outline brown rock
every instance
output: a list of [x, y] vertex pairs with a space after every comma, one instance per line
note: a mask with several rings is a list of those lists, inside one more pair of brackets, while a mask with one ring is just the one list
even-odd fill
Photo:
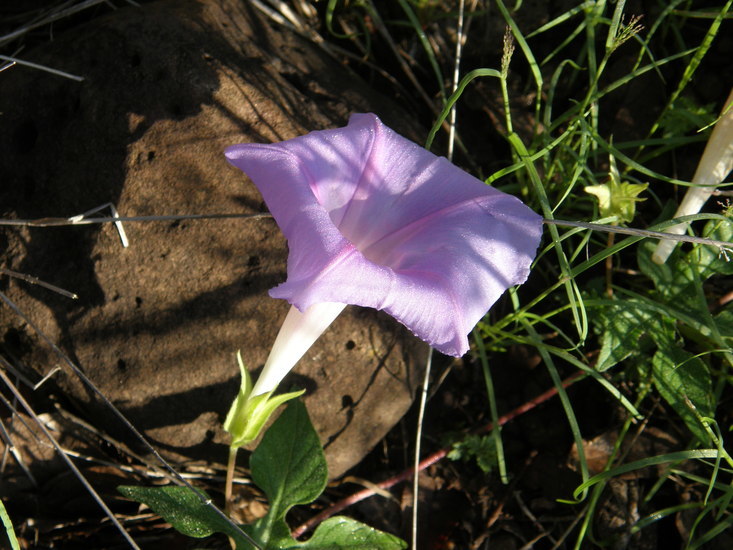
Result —
[[[374, 111], [388, 124], [411, 136], [403, 115], [314, 45], [272, 24], [247, 3], [230, 0], [174, 1], [123, 10], [67, 34], [26, 58], [85, 77], [82, 83], [17, 66], [3, 74], [0, 179], [2, 218], [68, 217], [111, 202], [123, 216], [233, 212], [258, 213], [265, 210], [257, 190], [241, 173], [227, 164], [221, 152], [230, 143], [281, 141], [314, 129], [344, 125], [351, 111]], [[7, 293], [39, 328], [63, 349], [151, 442], [170, 457], [225, 461], [227, 439], [219, 426], [240, 384], [234, 354], [239, 348], [249, 368], [261, 367], [289, 305], [269, 298], [266, 291], [285, 278], [286, 243], [272, 219], [215, 219], [124, 224], [131, 244], [123, 249], [112, 225], [99, 226], [4, 229], [0, 234], [5, 267], [38, 277], [80, 295], [74, 301], [22, 282], [3, 283]], [[306, 404], [325, 445], [331, 476], [338, 476], [361, 459], [409, 408], [426, 347], [393, 320], [371, 311], [348, 307], [285, 382], [307, 388]], [[4, 307], [0, 312], [0, 335], [41, 375], [61, 362], [18, 315]], [[122, 429], [106, 408], [65, 368], [53, 378], [95, 424], [121, 437]]]

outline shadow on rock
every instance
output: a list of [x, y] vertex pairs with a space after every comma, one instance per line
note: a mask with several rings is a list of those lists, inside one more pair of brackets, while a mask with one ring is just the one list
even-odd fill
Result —
[[[409, 137], [419, 135], [406, 116], [317, 47], [263, 18], [249, 3], [230, 0], [161, 1], [139, 8], [126, 8], [67, 33], [26, 58], [85, 77], [82, 83], [19, 67], [3, 74], [1, 145], [6, 154], [0, 159], [2, 217], [20, 218], [69, 217], [112, 202], [124, 216], [232, 212], [259, 213], [265, 209], [256, 188], [224, 159], [222, 149], [237, 142], [277, 142], [317, 129], [344, 125], [351, 111], [374, 111], [388, 124]], [[113, 226], [3, 229], [5, 266], [27, 273], [80, 295], [75, 301], [18, 281], [11, 281], [6, 292], [39, 328], [83, 369], [97, 387], [171, 458], [224, 460], [226, 436], [219, 426], [240, 384], [234, 355], [240, 348], [246, 364], [254, 370], [263, 364], [288, 305], [268, 297], [267, 290], [285, 279], [287, 246], [272, 219], [236, 219], [125, 224], [131, 247], [123, 249]], [[348, 309], [301, 362], [290, 382], [307, 381], [306, 405], [325, 443], [332, 476], [339, 476], [366, 454], [409, 408], [426, 350], [403, 327], [375, 312]], [[2, 335], [14, 334], [25, 343], [22, 362], [41, 376], [62, 362], [16, 314], [4, 307], [0, 312]], [[100, 401], [67, 370], [53, 378], [84, 415], [98, 426], [129, 442], [129, 436]]]

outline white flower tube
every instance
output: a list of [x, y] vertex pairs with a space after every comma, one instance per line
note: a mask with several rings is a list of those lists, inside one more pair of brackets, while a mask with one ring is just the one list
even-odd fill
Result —
[[290, 309], [274, 343], [271, 352], [259, 377], [252, 390], [251, 397], [267, 393], [275, 389], [280, 382], [320, 336], [343, 310], [347, 304], [328, 302], [311, 305], [303, 314], [294, 305]]
[[[721, 117], [716, 124], [712, 132], [692, 180], [693, 186], [689, 187], [674, 216], [678, 217], [697, 214], [716, 188], [727, 176], [733, 168], [733, 108], [731, 104], [733, 100], [733, 91], [732, 91], [725, 103]], [[662, 240], [658, 244], [652, 256], [653, 261], [658, 264], [663, 264], [671, 253], [677, 243], [673, 240]], [[686, 231], [688, 224], [684, 223], [669, 227], [665, 231], [671, 234], [681, 235]]]

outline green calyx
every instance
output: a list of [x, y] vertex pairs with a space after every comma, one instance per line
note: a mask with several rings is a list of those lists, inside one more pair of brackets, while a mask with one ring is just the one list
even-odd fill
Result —
[[604, 218], [612, 217], [616, 219], [615, 224], [623, 224], [631, 222], [635, 215], [637, 203], [646, 199], [637, 197], [648, 187], [648, 183], [640, 184], [622, 181], [613, 156], [610, 156], [610, 162], [609, 179], [607, 183], [584, 187], [586, 192], [593, 195], [598, 199], [600, 216]]
[[241, 353], [237, 351], [237, 359], [241, 375], [241, 384], [240, 389], [231, 407], [223, 424], [223, 428], [232, 436], [231, 448], [238, 448], [255, 440], [258, 436], [266, 422], [277, 408], [282, 404], [303, 394], [304, 390], [273, 396], [273, 391], [251, 397], [253, 386], [251, 378], [241, 358]]

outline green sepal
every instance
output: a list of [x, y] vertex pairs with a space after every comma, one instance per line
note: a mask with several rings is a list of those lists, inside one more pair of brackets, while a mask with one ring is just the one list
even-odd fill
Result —
[[237, 448], [252, 442], [257, 438], [263, 427], [278, 406], [303, 394], [305, 390], [272, 396], [273, 391], [255, 396], [250, 398], [253, 386], [251, 378], [241, 358], [241, 353], [237, 351], [237, 359], [241, 375], [241, 384], [240, 389], [231, 407], [223, 424], [223, 428], [232, 436], [231, 448]]
[[585, 192], [594, 195], [598, 199], [600, 216], [603, 218], [616, 217], [616, 223], [628, 223], [633, 220], [636, 210], [636, 203], [645, 200], [637, 197], [648, 187], [648, 183], [636, 184], [622, 181], [613, 156], [610, 159], [609, 179], [607, 183], [584, 187]]

